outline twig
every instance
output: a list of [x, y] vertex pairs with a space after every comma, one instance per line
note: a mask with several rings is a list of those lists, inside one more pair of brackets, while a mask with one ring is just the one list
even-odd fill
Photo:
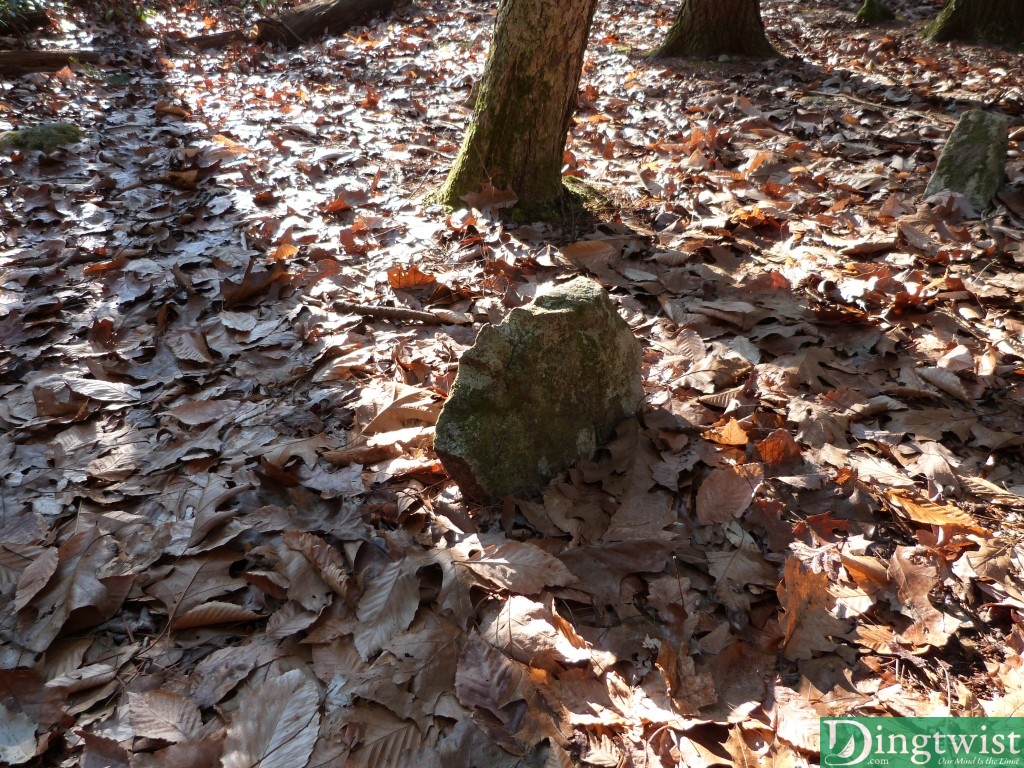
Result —
[[432, 313], [401, 307], [388, 307], [358, 304], [337, 300], [332, 303], [332, 308], [336, 311], [362, 315], [368, 317], [401, 321], [417, 321], [426, 324], [443, 325], [446, 321]]
[[818, 90], [812, 90], [805, 93], [812, 95], [846, 100], [885, 111], [907, 113], [925, 119], [933, 119], [951, 124], [956, 123], [957, 119], [937, 111], [926, 111], [865, 99], [846, 92], [834, 92]]

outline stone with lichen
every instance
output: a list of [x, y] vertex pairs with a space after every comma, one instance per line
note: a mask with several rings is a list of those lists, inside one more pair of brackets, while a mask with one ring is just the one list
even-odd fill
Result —
[[642, 397], [641, 346], [604, 289], [592, 279], [580, 278], [549, 288], [529, 305], [513, 310], [502, 324], [483, 328], [474, 345], [462, 355], [456, 380], [436, 426], [435, 449], [447, 471], [467, 496], [481, 501], [511, 495], [531, 495], [541, 490], [551, 478], [580, 458], [590, 457], [622, 419], [633, 414]]

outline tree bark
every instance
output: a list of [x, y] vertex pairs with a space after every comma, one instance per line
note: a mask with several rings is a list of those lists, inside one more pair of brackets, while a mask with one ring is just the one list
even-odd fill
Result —
[[927, 30], [928, 37], [937, 42], [956, 40], [970, 42], [980, 42], [1012, 47], [1024, 44], [1024, 11], [1020, 0], [949, 0], [948, 4]]
[[355, 24], [363, 22], [373, 17], [391, 12], [402, 0], [313, 0], [285, 12], [278, 17], [259, 19], [252, 30], [235, 30], [190, 38], [186, 42], [208, 47], [241, 41], [279, 43], [289, 47], [296, 47], [329, 34], [336, 34], [344, 31]]
[[470, 123], [457, 157], [438, 198], [445, 206], [462, 207], [462, 197], [488, 186], [514, 191], [519, 200], [513, 213], [520, 218], [556, 219], [561, 213], [560, 203], [564, 191], [561, 175], [567, 133], [575, 107], [585, 48], [597, 0], [501, 0], [496, 19], [493, 39]]
[[965, 196], [979, 216], [987, 208], [997, 193], [1004, 178], [1008, 144], [1007, 119], [1001, 115], [987, 113], [981, 110], [971, 110], [961, 115], [942, 152], [924, 193], [926, 198], [947, 190]]
[[856, 20], [861, 23], [871, 25], [891, 21], [895, 19], [895, 15], [891, 9], [880, 0], [864, 0], [863, 4], [856, 15]]
[[739, 55], [759, 57], [773, 57], [778, 55], [766, 36], [758, 0], [682, 0], [676, 19], [661, 46], [653, 52], [652, 57], [673, 57], [680, 56], [700, 58], [708, 58], [723, 55]]
[[43, 10], [30, 10], [23, 13], [18, 13], [8, 16], [0, 16], [0, 34], [23, 34], [29, 31], [41, 29], [47, 27], [50, 23], [49, 15]]

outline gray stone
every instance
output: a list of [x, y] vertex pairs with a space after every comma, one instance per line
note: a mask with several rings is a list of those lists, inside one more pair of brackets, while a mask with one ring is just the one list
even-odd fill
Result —
[[592, 279], [578, 278], [548, 290], [525, 307], [514, 309], [501, 324], [482, 328], [473, 347], [463, 354], [452, 390], [437, 422], [434, 447], [445, 468], [467, 496], [481, 501], [511, 495], [531, 495], [541, 490], [551, 478], [577, 460], [592, 456], [598, 446], [612, 435], [619, 421], [633, 414], [642, 397], [641, 346], [603, 288]]
[[935, 170], [925, 190], [926, 197], [948, 190], [965, 196], [978, 214], [985, 210], [994, 197], [1003, 179], [1008, 145], [1008, 124], [1006, 118], [978, 110], [969, 110], [962, 115], [953, 130], [941, 154]]

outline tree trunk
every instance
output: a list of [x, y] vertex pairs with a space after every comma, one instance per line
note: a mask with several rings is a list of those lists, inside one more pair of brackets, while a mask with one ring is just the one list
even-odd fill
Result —
[[1012, 47], [1024, 44], [1024, 9], [1020, 0], [949, 0], [948, 4], [927, 30], [928, 37], [937, 42], [956, 40], [971, 42], [981, 42]]
[[401, 0], [314, 0], [285, 11], [275, 18], [259, 19], [251, 31], [235, 30], [189, 38], [186, 42], [208, 47], [246, 40], [252, 42], [273, 42], [292, 47], [312, 41], [329, 34], [339, 34], [355, 24], [363, 22], [373, 17], [390, 13]]
[[42, 29], [50, 25], [50, 18], [45, 10], [25, 10], [27, 11], [4, 14], [0, 13], [0, 34], [23, 34], [29, 31]]
[[521, 218], [555, 219], [559, 214], [563, 191], [561, 171], [567, 134], [576, 103], [584, 53], [597, 0], [500, 0], [493, 39], [470, 123], [457, 157], [438, 198], [443, 204], [455, 207], [463, 206], [462, 196], [482, 190], [484, 186], [513, 191], [519, 199], [514, 213]]
[[944, 148], [924, 194], [926, 198], [944, 191], [951, 191], [962, 195], [967, 198], [977, 215], [986, 210], [998, 191], [1004, 178], [1008, 144], [1007, 120], [1003, 115], [987, 113], [981, 110], [970, 110], [961, 115]]
[[681, 0], [679, 12], [662, 45], [653, 53], [652, 57], [673, 57], [678, 56], [706, 58], [729, 54], [759, 57], [773, 57], [778, 55], [766, 37], [758, 0]]
[[857, 21], [863, 24], [872, 25], [894, 20], [895, 18], [893, 11], [880, 0], [864, 0], [863, 4], [856, 16]]

